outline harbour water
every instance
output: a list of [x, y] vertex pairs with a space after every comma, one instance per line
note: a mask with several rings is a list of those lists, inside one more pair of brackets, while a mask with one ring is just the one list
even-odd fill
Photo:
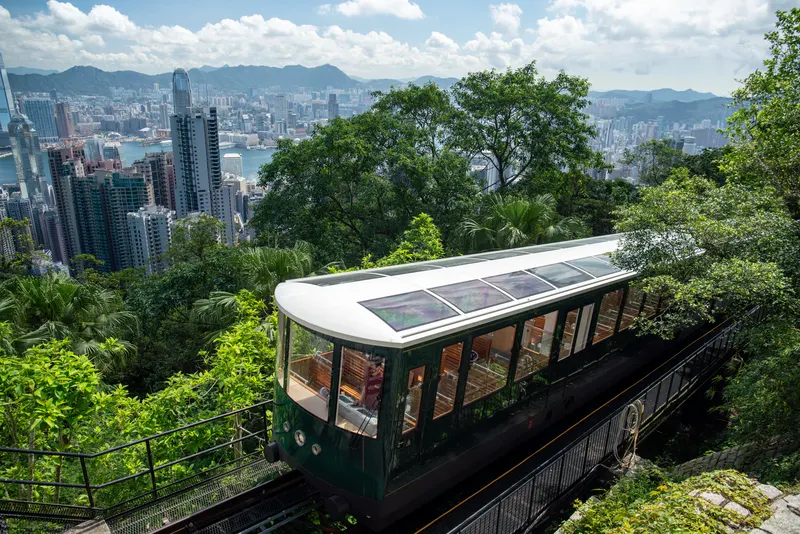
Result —
[[[260, 167], [264, 164], [270, 162], [276, 149], [270, 148], [263, 150], [249, 150], [234, 147], [221, 150], [221, 154], [237, 153], [241, 154], [243, 170], [246, 178], [256, 180]], [[122, 146], [123, 157], [125, 165], [129, 165], [136, 160], [143, 158], [146, 152], [171, 151], [171, 145], [152, 145], [144, 147], [137, 142], [124, 142]], [[0, 184], [13, 183], [17, 181], [16, 171], [13, 157], [0, 157]]]

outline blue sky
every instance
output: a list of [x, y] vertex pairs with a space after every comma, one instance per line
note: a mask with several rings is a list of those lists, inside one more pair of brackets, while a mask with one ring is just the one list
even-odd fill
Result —
[[281, 66], [289, 64], [317, 65], [329, 62], [354, 76], [407, 78], [428, 74], [457, 77], [475, 69], [517, 67], [535, 59], [543, 75], [552, 76], [560, 69], [589, 78], [595, 89], [651, 89], [667, 87], [729, 93], [739, 79], [759, 66], [768, 51], [762, 35], [774, 25], [774, 10], [800, 5], [800, 0], [534, 0], [519, 2], [475, 0], [298, 0], [288, 1], [260, 0], [170, 0], [0, 0], [0, 48], [7, 65], [65, 70], [74, 64], [91, 65], [108, 70], [130, 69], [149, 73], [166, 72], [177, 66], [240, 64]]

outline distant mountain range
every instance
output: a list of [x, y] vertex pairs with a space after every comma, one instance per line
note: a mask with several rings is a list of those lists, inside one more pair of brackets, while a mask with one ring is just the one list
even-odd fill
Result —
[[[324, 90], [328, 87], [347, 89], [358, 87], [387, 91], [390, 87], [406, 85], [402, 81], [390, 79], [359, 81], [348, 76], [338, 68], [330, 65], [309, 68], [297, 65], [280, 68], [261, 66], [225, 66], [219, 68], [208, 66], [188, 70], [193, 85], [208, 84], [220, 89], [243, 91], [251, 88], [274, 87], [284, 91], [293, 91], [300, 87], [315, 90]], [[110, 95], [110, 87], [119, 87], [132, 90], [151, 89], [156, 82], [162, 87], [170, 87], [172, 73], [149, 75], [131, 71], [106, 71], [88, 66], [75, 66], [65, 71], [46, 74], [35, 69], [17, 68], [27, 71], [21, 74], [9, 68], [9, 81], [13, 91], [26, 92], [48, 92], [53, 89], [62, 94], [79, 94]], [[443, 87], [450, 87], [457, 79], [427, 76], [414, 80], [418, 85], [432, 81]]]
[[10, 74], [22, 75], [29, 74], [35, 74], [46, 75], [58, 73], [60, 71], [54, 70], [40, 69], [36, 68], [22, 67], [9, 67], [6, 71]]
[[589, 96], [595, 98], [622, 99], [634, 102], [651, 103], [677, 101], [684, 102], [691, 102], [705, 100], [715, 98], [719, 96], [709, 92], [699, 92], [692, 90], [677, 91], [672, 89], [665, 88], [651, 91], [627, 90], [614, 90], [603, 92], [590, 91]]

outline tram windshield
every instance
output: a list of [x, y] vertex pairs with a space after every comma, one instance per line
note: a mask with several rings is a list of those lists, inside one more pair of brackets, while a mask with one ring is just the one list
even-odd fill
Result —
[[365, 435], [373, 438], [377, 437], [378, 414], [381, 400], [381, 395], [384, 376], [385, 359], [381, 356], [376, 356], [369, 353], [342, 347], [340, 383], [336, 419], [336, 425], [341, 428], [353, 433]]
[[289, 332], [289, 361], [287, 394], [299, 405], [314, 415], [324, 420], [328, 420], [328, 410], [332, 377], [333, 343], [296, 323], [291, 320]]

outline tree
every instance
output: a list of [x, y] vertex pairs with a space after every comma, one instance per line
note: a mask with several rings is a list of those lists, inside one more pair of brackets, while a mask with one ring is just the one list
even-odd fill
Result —
[[596, 132], [587, 122], [583, 110], [589, 105], [588, 96], [589, 82], [585, 79], [568, 75], [562, 71], [552, 81], [539, 76], [535, 64], [531, 63], [521, 68], [498, 72], [494, 70], [471, 73], [452, 86], [452, 95], [457, 111], [453, 118], [454, 144], [471, 156], [488, 153], [489, 164], [497, 171], [501, 188], [527, 175], [559, 173], [561, 169], [576, 170], [596, 167], [602, 164], [600, 157], [590, 149], [589, 142]]
[[638, 171], [638, 182], [646, 185], [659, 185], [666, 180], [674, 169], [684, 164], [684, 156], [682, 152], [671, 145], [670, 141], [664, 140], [651, 140], [637, 146], [633, 151], [626, 149], [622, 162], [636, 167]]
[[724, 169], [733, 179], [752, 184], [770, 184], [793, 204], [795, 212], [799, 211], [796, 205], [800, 196], [800, 131], [797, 127], [800, 122], [800, 8], [793, 8], [789, 11], [778, 11], [775, 30], [766, 34], [766, 39], [771, 43], [771, 57], [764, 61], [764, 70], [757, 70], [746, 78], [742, 86], [733, 92], [733, 105], [739, 107], [729, 120], [729, 126], [726, 133], [732, 140], [732, 150], [724, 159]]
[[[124, 340], [132, 338], [138, 332], [138, 322], [135, 315], [123, 309], [123, 303], [115, 293], [89, 284], [81, 284], [61, 274], [50, 273], [40, 277], [15, 277], [0, 285], [0, 320], [7, 321], [14, 327], [14, 336], [11, 343], [18, 353], [48, 340], [69, 340], [71, 348], [78, 354], [87, 355], [101, 368], [108, 370], [119, 364], [121, 359], [135, 353], [135, 346]], [[111, 345], [106, 343], [108, 339], [120, 340]]]
[[793, 289], [796, 285], [798, 242], [794, 223], [782, 202], [769, 187], [756, 189], [743, 185], [728, 185], [721, 187], [704, 178], [690, 175], [686, 169], [678, 169], [661, 185], [643, 190], [641, 202], [618, 210], [617, 230], [625, 233], [614, 261], [621, 267], [642, 274], [641, 284], [646, 292], [658, 295], [669, 303], [655, 320], [642, 323], [643, 330], [669, 338], [678, 330], [702, 321], [713, 321], [711, 303], [724, 304], [726, 312], [740, 318], [751, 306], [760, 306], [766, 311], [780, 315], [791, 314], [797, 310]]
[[202, 261], [212, 249], [222, 247], [221, 236], [224, 230], [224, 223], [217, 218], [204, 214], [200, 214], [196, 216], [181, 219], [176, 222], [172, 235], [168, 255], [172, 262], [181, 262]]
[[539, 195], [529, 200], [509, 195], [505, 196], [496, 193], [489, 196], [484, 210], [475, 218], [469, 217], [464, 220], [461, 227], [462, 236], [469, 250], [478, 251], [513, 248], [563, 240], [575, 237], [584, 233], [585, 229], [579, 220], [572, 218], [562, 218], [557, 214], [555, 198], [549, 194]]
[[434, 260], [444, 256], [444, 250], [441, 240], [441, 234], [430, 216], [422, 212], [410, 222], [409, 228], [404, 233], [401, 241], [397, 248], [388, 255], [378, 260], [374, 266], [379, 267], [398, 265], [415, 262]]

